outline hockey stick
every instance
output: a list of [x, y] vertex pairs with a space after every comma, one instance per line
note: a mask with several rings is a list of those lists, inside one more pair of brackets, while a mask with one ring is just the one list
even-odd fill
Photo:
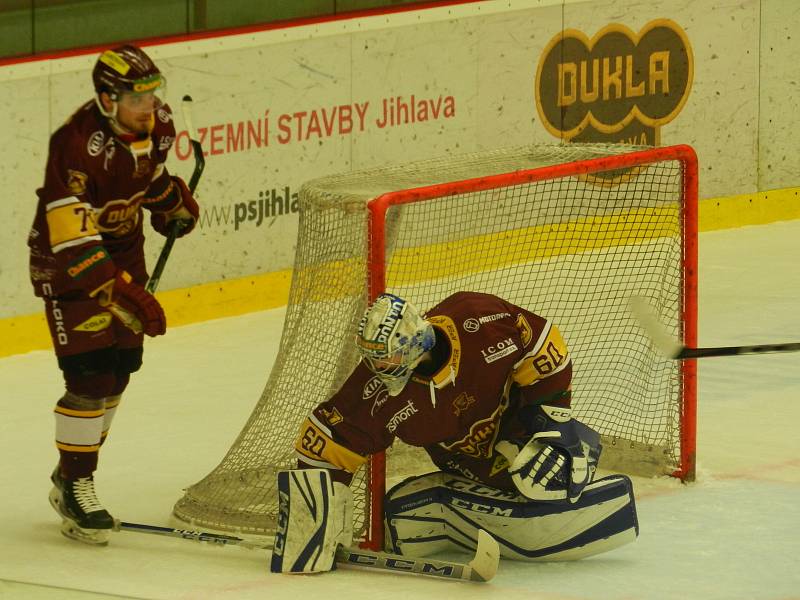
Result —
[[497, 541], [484, 530], [479, 530], [476, 553], [472, 560], [467, 564], [402, 556], [340, 546], [335, 557], [338, 563], [345, 565], [411, 573], [454, 579], [482, 582], [490, 581], [496, 574], [499, 564], [500, 551]]
[[[485, 582], [490, 580], [495, 576], [499, 563], [499, 546], [496, 540], [483, 530], [479, 530], [478, 541], [475, 557], [467, 564], [455, 562], [423, 559], [340, 546], [335, 554], [337, 563], [344, 565], [396, 572], [404, 572], [451, 579]], [[236, 545], [251, 549], [272, 549], [272, 542], [248, 540], [234, 536], [133, 523], [115, 520], [114, 530], [157, 535], [222, 545]]]
[[758, 354], [800, 351], [800, 343], [790, 343], [755, 345], [691, 348], [687, 347], [667, 332], [660, 322], [654, 309], [645, 298], [636, 296], [629, 299], [629, 306], [631, 311], [650, 338], [659, 352], [669, 358], [678, 360], [722, 356], [727, 356], [747, 354]]
[[[193, 150], [195, 165], [187, 187], [193, 195], [204, 170], [205, 162], [202, 148], [193, 125], [192, 116], [192, 97], [186, 94], [182, 100], [182, 110], [184, 120]], [[152, 294], [158, 286], [163, 271], [177, 236], [185, 226], [183, 221], [177, 220], [172, 222], [163, 248], [160, 253], [152, 274], [146, 286], [146, 290]]]

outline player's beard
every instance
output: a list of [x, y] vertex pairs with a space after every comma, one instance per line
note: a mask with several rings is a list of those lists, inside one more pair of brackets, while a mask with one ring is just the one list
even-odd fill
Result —
[[152, 114], [139, 114], [125, 120], [125, 121], [120, 124], [132, 132], [139, 135], [149, 133], [150, 131], [152, 120]]
[[124, 138], [129, 135], [135, 136], [136, 139], [141, 139], [147, 136], [151, 132], [153, 125], [153, 113], [129, 113], [122, 116], [118, 113], [115, 118], [111, 119], [112, 128], [120, 135]]

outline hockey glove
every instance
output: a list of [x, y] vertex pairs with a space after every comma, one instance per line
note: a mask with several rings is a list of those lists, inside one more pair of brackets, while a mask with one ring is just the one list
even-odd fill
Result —
[[507, 441], [498, 442], [495, 447], [510, 463], [508, 470], [517, 489], [528, 498], [539, 501], [562, 501], [566, 499], [573, 503], [578, 500], [586, 485], [592, 481], [602, 448], [599, 434], [587, 426], [571, 418], [563, 423], [553, 421], [549, 430], [537, 432], [524, 444]]
[[191, 192], [184, 181], [180, 177], [172, 176], [173, 193], [177, 196], [178, 202], [172, 207], [164, 212], [152, 208], [151, 219], [151, 224], [156, 231], [166, 237], [169, 233], [172, 222], [178, 220], [182, 224], [176, 236], [181, 237], [191, 232], [194, 228], [199, 217], [199, 207]]
[[95, 297], [100, 305], [107, 309], [127, 327], [137, 333], [143, 333], [152, 337], [164, 334], [166, 330], [166, 318], [162, 308], [154, 296], [133, 281], [131, 275], [123, 270], [118, 270], [114, 277], [90, 293], [90, 297]]

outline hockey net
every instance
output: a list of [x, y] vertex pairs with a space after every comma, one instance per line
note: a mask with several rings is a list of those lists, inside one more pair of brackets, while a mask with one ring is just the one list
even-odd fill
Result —
[[[299, 233], [290, 297], [277, 358], [262, 395], [245, 426], [222, 462], [201, 481], [191, 486], [173, 508], [175, 518], [195, 526], [256, 535], [273, 535], [277, 510], [276, 471], [295, 467], [294, 442], [303, 418], [340, 386], [358, 362], [353, 340], [359, 320], [369, 300], [384, 290], [399, 294], [423, 309], [460, 290], [492, 293], [549, 318], [561, 329], [574, 361], [573, 398], [574, 415], [603, 434], [604, 448], [600, 468], [646, 475], [667, 474], [690, 480], [694, 473], [695, 374], [693, 361], [671, 361], [659, 355], [628, 311], [627, 300], [636, 294], [648, 298], [671, 333], [689, 345], [696, 343], [696, 222], [697, 168], [694, 152], [687, 145], [650, 149], [578, 144], [513, 148], [357, 172], [313, 180], [301, 188]], [[387, 473], [382, 454], [357, 474], [352, 485], [355, 497], [355, 529], [368, 546], [382, 544], [381, 510], [385, 481], [434, 469], [422, 452], [397, 444], [386, 453]]]

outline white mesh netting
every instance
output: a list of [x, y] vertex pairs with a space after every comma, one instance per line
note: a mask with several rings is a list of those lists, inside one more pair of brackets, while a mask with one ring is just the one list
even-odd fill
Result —
[[[600, 431], [606, 439], [602, 467], [649, 473], [671, 473], [678, 461], [681, 401], [681, 373], [679, 363], [660, 358], [629, 314], [626, 301], [634, 294], [649, 297], [674, 335], [681, 333], [682, 265], [682, 167], [672, 159], [624, 171], [558, 178], [445, 197], [391, 207], [386, 218], [386, 288], [423, 308], [434, 305], [453, 291], [468, 290], [493, 293], [555, 321], [564, 335], [574, 359], [574, 406], [577, 417]], [[513, 148], [325, 177], [303, 185], [300, 195], [300, 221], [293, 279], [278, 356], [261, 397], [235, 443], [219, 465], [201, 481], [191, 486], [175, 505], [174, 514], [179, 520], [210, 528], [269, 536], [274, 531], [276, 470], [294, 467], [293, 443], [301, 422], [314, 406], [328, 397], [346, 379], [358, 360], [352, 339], [367, 301], [368, 201], [384, 193], [630, 152], [630, 146], [566, 145]], [[419, 453], [396, 449], [388, 453], [389, 478], [432, 467]], [[364, 526], [366, 505], [364, 470], [354, 480], [357, 531]]]

